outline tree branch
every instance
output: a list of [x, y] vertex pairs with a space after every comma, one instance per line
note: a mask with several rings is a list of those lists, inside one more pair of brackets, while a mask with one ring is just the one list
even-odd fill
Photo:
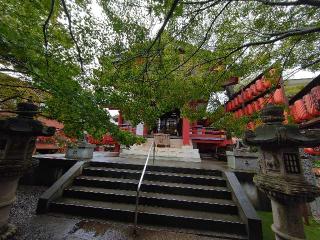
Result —
[[277, 42], [278, 41], [294, 36], [300, 36], [309, 34], [313, 33], [317, 33], [320, 32], [320, 27], [314, 27], [316, 28], [306, 29], [302, 29], [299, 31], [289, 32], [281, 35], [275, 38], [267, 40], [262, 41], [252, 42], [245, 44], [242, 45], [232, 50], [232, 51], [225, 55], [225, 56], [213, 59], [206, 60], [201, 63], [197, 64], [196, 67], [213, 61], [216, 60], [226, 59], [227, 58], [233, 54], [244, 48], [246, 48], [254, 46], [265, 45]]
[[255, 1], [262, 3], [266, 5], [275, 6], [292, 6], [305, 5], [317, 7], [320, 7], [320, 1], [316, 0], [301, 0], [291, 1], [287, 1], [265, 0], [252, 0]]
[[319, 58], [314, 61], [309, 63], [302, 66], [301, 68], [304, 69], [316, 64], [320, 63], [320, 58]]
[[49, 91], [35, 87], [31, 86], [14, 85], [10, 84], [6, 84], [0, 83], [0, 86], [11, 88], [24, 88], [38, 90], [49, 93]]
[[215, 17], [211, 23], [208, 29], [207, 30], [204, 38], [200, 44], [197, 48], [184, 62], [180, 64], [176, 67], [168, 72], [165, 76], [165, 77], [169, 75], [187, 63], [191, 60], [191, 58], [195, 56], [200, 50], [204, 44], [208, 39], [210, 33], [212, 29], [214, 24], [218, 18], [228, 6], [231, 2], [232, 1], [228, 1], [227, 3], [220, 11]]
[[51, 0], [50, 8], [49, 13], [46, 20], [45, 19], [45, 23], [43, 25], [43, 33], [44, 39], [45, 53], [46, 61], [47, 71], [49, 67], [48, 54], [48, 41], [47, 34], [49, 22], [53, 14], [54, 8], [55, 0]]
[[318, 32], [320, 31], [320, 27], [318, 26], [308, 26], [304, 28], [291, 29], [286, 31], [270, 33], [259, 33], [266, 36], [274, 37], [283, 35], [288, 34], [298, 33], [303, 32], [306, 34], [309, 33]]
[[197, 1], [193, 2], [191, 1], [187, 2], [189, 1], [185, 2], [181, 2], [184, 4], [189, 5], [199, 4], [203, 5], [207, 3], [214, 1], [212, 0], [206, 0], [204, 1]]
[[166, 16], [164, 21], [155, 38], [152, 42], [148, 49], [147, 50], [148, 53], [152, 48], [156, 42], [160, 37], [164, 30], [167, 24], [172, 16], [174, 11], [178, 4], [179, 0], [174, 0], [168, 13]]
[[72, 30], [72, 24], [71, 26], [72, 20], [71, 22], [71, 17], [68, 10], [66, 5], [65, 0], [61, 0], [61, 1], [63, 8], [68, 20], [68, 29], [71, 37], [76, 47], [77, 52], [78, 56], [78, 60], [80, 63], [81, 71], [84, 72], [83, 64], [83, 60], [81, 55], [81, 51], [77, 41], [76, 40]]
[[254, 42], [248, 43], [241, 46], [232, 51], [228, 54], [229, 56], [235, 52], [236, 52], [243, 48], [248, 47], [262, 45], [264, 45], [277, 42], [278, 41], [282, 40], [289, 37], [296, 36], [306, 35], [308, 34], [320, 32], [320, 27], [315, 27], [313, 28], [306, 29], [302, 29], [299, 31], [287, 32], [282, 34], [275, 38], [267, 40]]
[[[304, 5], [316, 7], [320, 7], [320, 1], [318, 0], [298, 0], [294, 1], [284, 0], [234, 0], [232, 1], [251, 2], [258, 2], [266, 5], [273, 6], [297, 6]], [[203, 5], [207, 3], [214, 1], [212, 0], [206, 0], [202, 1], [196, 1], [192, 2], [192, 1], [183, 2], [183, 4], [190, 5], [200, 4]]]

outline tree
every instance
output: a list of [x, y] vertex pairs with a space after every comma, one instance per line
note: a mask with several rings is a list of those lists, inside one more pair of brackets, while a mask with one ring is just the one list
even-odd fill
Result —
[[[276, 1], [266, 0], [254, 0], [250, 1], [234, 0], [229, 1], [217, 0], [184, 1], [174, 0], [150, 0], [146, 1], [128, 0], [109, 1], [71, 0], [20, 1], [10, 0], [0, 2], [0, 60], [3, 65], [3, 71], [22, 73], [32, 86], [50, 93], [44, 111], [64, 123], [69, 132], [76, 135], [84, 128], [97, 137], [107, 129], [120, 140], [133, 142], [134, 138], [124, 135], [109, 121], [110, 117], [103, 108], [110, 106], [120, 107], [126, 118], [136, 122], [143, 121], [152, 124], [157, 117], [173, 108], [186, 108], [190, 99], [209, 98], [211, 92], [220, 90], [220, 83], [232, 76], [239, 76], [244, 79], [276, 63], [283, 69], [302, 68], [317, 70], [319, 66], [319, 1], [315, 0]], [[94, 5], [100, 7], [101, 16], [93, 16], [91, 9]]]

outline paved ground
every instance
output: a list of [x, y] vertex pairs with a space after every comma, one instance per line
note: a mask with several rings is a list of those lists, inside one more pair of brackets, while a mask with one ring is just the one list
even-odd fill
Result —
[[130, 240], [211, 240], [215, 240], [212, 238], [190, 234], [178, 233], [166, 230], [152, 229], [139, 229], [137, 237], [133, 235], [133, 230], [132, 225], [100, 220], [76, 218], [71, 216], [61, 215], [35, 215], [37, 200], [46, 187], [28, 186], [19, 186], [17, 194], [17, 200], [11, 211], [10, 222], [14, 224], [18, 227], [17, 233], [13, 239], [14, 240], [79, 240]]
[[[173, 161], [169, 160], [157, 160], [153, 163], [156, 165], [163, 166], [181, 167], [194, 168], [213, 169], [222, 170], [228, 170], [227, 163], [228, 162], [213, 160], [203, 160], [199, 163], [193, 162]], [[119, 157], [106, 157], [103, 152], [94, 152], [92, 161], [109, 162], [120, 162], [127, 163], [140, 164], [144, 165], [146, 160], [146, 159], [131, 158], [129, 161], [127, 158]], [[35, 157], [37, 158], [64, 159], [66, 159], [63, 154], [40, 154]], [[153, 164], [151, 160], [150, 160], [148, 165], [152, 165]]]

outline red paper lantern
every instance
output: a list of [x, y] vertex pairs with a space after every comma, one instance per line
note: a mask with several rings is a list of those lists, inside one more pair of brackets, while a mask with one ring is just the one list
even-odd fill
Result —
[[249, 88], [248, 87], [245, 91], [244, 96], [245, 94], [245, 100], [248, 101], [253, 97], [252, 90]]
[[283, 104], [284, 102], [284, 98], [283, 91], [279, 88], [280, 89], [276, 89], [273, 95], [273, 100], [275, 104]]
[[256, 86], [257, 85], [254, 84], [250, 85], [250, 87], [251, 91], [252, 89], [252, 94], [255, 96], [257, 96], [259, 93], [257, 89], [256, 90]]
[[273, 104], [274, 103], [273, 94], [270, 94], [267, 98], [267, 103], [269, 104]]
[[238, 98], [236, 97], [234, 98], [235, 106], [236, 107], [240, 106], [239, 105]]
[[317, 87], [313, 87], [311, 90], [311, 93], [319, 102], [320, 98], [320, 86], [315, 86]]
[[241, 117], [245, 114], [244, 113], [243, 109], [239, 109], [239, 117]]
[[298, 117], [298, 115], [296, 113], [296, 109], [294, 105], [290, 105], [292, 106], [289, 106], [291, 116], [292, 116], [295, 123], [300, 123], [301, 121]]
[[272, 85], [270, 80], [267, 80], [264, 76], [260, 79], [262, 79], [263, 84], [266, 90], [267, 89], [271, 87], [271, 85]]
[[225, 110], [226, 108], [226, 112], [229, 112], [231, 109], [231, 104], [232, 103], [228, 102], [226, 104]]
[[261, 107], [258, 101], [256, 101], [252, 103], [253, 107], [253, 108], [255, 112], [260, 110], [261, 108]]
[[256, 82], [256, 85], [255, 83], [257, 91], [262, 92], [264, 92], [266, 89], [265, 85], [264, 85], [262, 80], [260, 79], [259, 78]]
[[320, 115], [320, 107], [318, 101], [317, 103], [315, 96], [314, 98], [312, 94], [308, 94], [304, 96], [303, 99], [304, 102], [308, 113], [313, 116], [317, 116]]
[[307, 120], [313, 117], [308, 113], [308, 112], [305, 105], [303, 100], [301, 99], [294, 102], [294, 114], [297, 116], [293, 118], [297, 118], [300, 122], [301, 121]]
[[234, 103], [234, 101], [232, 99], [230, 102], [230, 110], [233, 110], [235, 108]]
[[253, 112], [253, 108], [251, 104], [248, 104], [247, 107], [247, 113], [248, 115], [252, 115], [254, 111]]
[[246, 106], [242, 109], [243, 111], [243, 116], [244, 116], [248, 115], [247, 110], [247, 106]]
[[320, 156], [320, 146], [316, 148], [304, 148], [304, 152], [305, 152], [311, 155]]
[[258, 102], [261, 110], [264, 106], [265, 104], [265, 101], [263, 97], [261, 97], [257, 100]]
[[253, 130], [255, 128], [255, 124], [252, 122], [250, 122], [247, 124], [247, 128]]
[[243, 94], [240, 94], [237, 96], [239, 105], [242, 105], [240, 104], [244, 103], [244, 101], [242, 95]]

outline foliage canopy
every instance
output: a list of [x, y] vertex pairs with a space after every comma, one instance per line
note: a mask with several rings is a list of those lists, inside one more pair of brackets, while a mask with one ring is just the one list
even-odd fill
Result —
[[184, 114], [188, 116], [188, 102], [192, 99], [208, 99], [211, 93], [220, 90], [221, 83], [232, 76], [239, 76], [244, 79], [276, 63], [282, 70], [303, 68], [314, 71], [319, 69], [320, 2], [316, 0], [273, 1], [269, 0], [254, 0], [250, 1], [232, 0], [228, 1], [218, 0], [183, 1], [175, 0], [119, 0], [115, 1], [97, 0], [54, 0], [28, 1], [9, 0], [0, 2], [0, 71], [5, 72], [21, 73], [20, 77], [36, 88], [49, 93], [45, 99], [45, 114], [64, 122], [68, 132], [73, 135], [79, 135], [82, 129], [95, 136], [100, 136], [107, 130], [122, 142], [132, 144], [136, 139], [129, 135], [118, 131], [117, 127], [110, 123], [110, 117], [104, 108], [109, 107], [121, 109], [125, 117], [135, 123], [143, 121], [151, 126], [160, 115], [175, 108], [185, 109]]

